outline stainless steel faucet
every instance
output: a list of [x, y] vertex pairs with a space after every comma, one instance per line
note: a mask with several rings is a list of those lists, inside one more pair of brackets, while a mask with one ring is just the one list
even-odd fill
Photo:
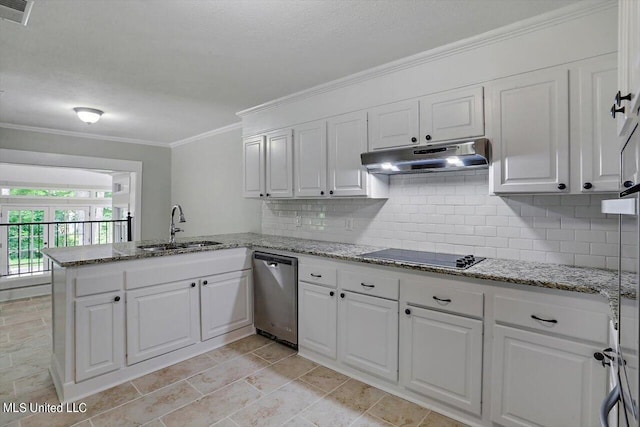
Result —
[[184, 216], [182, 208], [178, 203], [172, 207], [171, 213], [170, 234], [170, 244], [175, 244], [175, 233], [183, 231], [183, 229], [176, 227], [174, 221], [174, 217], [176, 209], [180, 210], [179, 211], [179, 222], [182, 223], [186, 222], [185, 216]]

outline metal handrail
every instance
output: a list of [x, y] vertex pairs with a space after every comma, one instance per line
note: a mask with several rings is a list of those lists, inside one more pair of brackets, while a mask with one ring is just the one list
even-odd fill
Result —
[[[7, 232], [2, 245], [4, 252], [0, 258], [0, 276], [15, 276], [28, 275], [50, 271], [51, 267], [49, 262], [44, 259], [40, 251], [45, 248], [56, 247], [82, 246], [105, 243], [112, 243], [118, 236], [120, 241], [132, 241], [132, 216], [128, 213], [126, 219], [106, 220], [71, 221], [13, 223], [0, 223], [0, 229], [5, 228]], [[17, 235], [10, 236], [8, 231], [17, 228]], [[97, 238], [94, 233], [94, 224], [100, 224], [97, 228]], [[50, 236], [54, 239], [52, 246], [48, 243]], [[13, 250], [10, 245], [11, 239], [18, 239], [13, 241]], [[22, 244], [25, 238], [27, 244]], [[23, 231], [24, 226], [27, 230]]]

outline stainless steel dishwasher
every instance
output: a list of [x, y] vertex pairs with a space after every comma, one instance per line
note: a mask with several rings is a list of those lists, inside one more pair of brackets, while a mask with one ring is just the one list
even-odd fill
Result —
[[254, 292], [254, 324], [259, 333], [289, 344], [297, 349], [297, 274], [298, 260], [294, 258], [254, 251], [253, 258]]

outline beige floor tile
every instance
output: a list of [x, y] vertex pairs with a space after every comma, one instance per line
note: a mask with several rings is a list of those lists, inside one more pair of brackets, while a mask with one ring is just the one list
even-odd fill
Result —
[[372, 408], [368, 412], [372, 415], [382, 419], [398, 427], [417, 427], [419, 424], [430, 411], [418, 405], [395, 396], [387, 395]]
[[12, 358], [12, 366], [20, 366], [29, 364], [33, 366], [47, 368], [50, 366], [51, 358], [51, 352], [49, 348], [45, 347], [40, 347], [38, 348], [34, 348], [22, 350], [10, 353]]
[[91, 420], [95, 427], [111, 426], [115, 427], [138, 426], [150, 421], [195, 400], [201, 396], [194, 388], [185, 381], [182, 381], [149, 394], [99, 415], [95, 416]]
[[334, 390], [337, 387], [345, 383], [350, 378], [346, 376], [323, 366], [319, 366], [302, 376], [301, 379], [327, 392]]
[[188, 381], [197, 389], [204, 394], [208, 394], [242, 378], [252, 374], [268, 365], [268, 362], [252, 354], [247, 354], [228, 361], [207, 370], [195, 376], [191, 377]]
[[[165, 427], [165, 425], [159, 420], [161, 419], [156, 419], [143, 425], [143, 427]], [[186, 423], [184, 426], [188, 426]]]
[[273, 343], [263, 347], [253, 352], [255, 354], [269, 362], [274, 363], [297, 352], [295, 350], [285, 345], [273, 341]]
[[49, 317], [50, 319], [50, 314], [38, 311], [23, 313], [19, 313], [6, 316], [2, 316], [4, 323], [3, 328], [8, 328], [11, 326], [20, 327], [18, 328], [28, 327], [29, 324], [39, 322], [40, 324], [44, 324], [43, 319]]
[[316, 426], [312, 423], [299, 416], [296, 416], [296, 417], [292, 419], [283, 425], [283, 427], [314, 427]]
[[211, 367], [215, 366], [215, 362], [209, 357], [205, 355], [200, 355], [195, 357], [148, 374], [132, 381], [135, 386], [144, 394], [151, 392], [167, 385], [190, 377]]
[[162, 420], [167, 427], [181, 427], [185, 426], [194, 427], [206, 427], [223, 419], [235, 412], [245, 407], [249, 404], [261, 398], [262, 394], [243, 381], [238, 381], [181, 408], [163, 417]]
[[[0, 381], [14, 381], [28, 377], [35, 375], [33, 374], [41, 373], [47, 371], [48, 373], [48, 363], [44, 362], [40, 361], [35, 361], [31, 363], [27, 363], [17, 364], [17, 366], [8, 367], [0, 370]], [[47, 358], [47, 362], [51, 359]]]
[[386, 393], [376, 388], [352, 379], [351, 379], [338, 388], [325, 398], [308, 408], [301, 416], [318, 426], [323, 427], [337, 427], [348, 426], [383, 397]]
[[226, 418], [212, 425], [211, 427], [238, 427], [237, 424], [232, 421], [228, 418]]
[[30, 393], [38, 392], [44, 389], [50, 388], [53, 384], [51, 377], [48, 370], [43, 370], [32, 375], [21, 378], [14, 382], [16, 395], [19, 398]]
[[393, 425], [381, 419], [371, 415], [369, 413], [365, 413], [354, 422], [350, 427], [394, 427]]
[[211, 351], [206, 354], [213, 358], [219, 364], [237, 357], [256, 350], [269, 344], [273, 342], [272, 341], [260, 335], [251, 335], [217, 349]]
[[7, 353], [8, 354], [0, 354], [0, 370], [3, 369], [7, 368], [12, 366], [11, 355]]
[[299, 413], [306, 407], [323, 396], [323, 392], [318, 389], [303, 382], [296, 380], [286, 385], [264, 397], [246, 408], [238, 412], [230, 417], [235, 423], [242, 427], [265, 427], [280, 426], [285, 422]]
[[32, 330], [35, 328], [43, 328], [46, 326], [43, 320], [42, 321], [42, 316], [38, 316], [37, 318], [33, 319], [24, 320], [20, 322], [9, 323], [8, 324], [5, 317], [5, 325], [0, 326], [0, 333], [5, 332], [10, 333], [10, 339], [13, 333], [27, 331]]
[[315, 363], [296, 355], [284, 359], [257, 372], [246, 379], [249, 383], [264, 393], [268, 393], [313, 369], [317, 366]]
[[431, 412], [420, 425], [420, 427], [466, 427], [466, 424], [464, 424], [435, 412]]
[[20, 340], [13, 340], [9, 338], [6, 342], [0, 342], [0, 353], [10, 353], [29, 348], [47, 347], [51, 350], [52, 342], [51, 334], [47, 331], [41, 331], [31, 336], [25, 337]]
[[20, 425], [19, 421], [14, 421], [5, 425], [1, 424], [3, 427], [20, 427]]
[[92, 427], [91, 423], [89, 420], [85, 420], [73, 425], [71, 426], [73, 427]]

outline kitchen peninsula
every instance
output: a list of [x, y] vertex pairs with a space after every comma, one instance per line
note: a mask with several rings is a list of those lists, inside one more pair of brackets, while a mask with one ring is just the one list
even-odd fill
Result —
[[[607, 344], [610, 308], [617, 309], [617, 298], [612, 287], [617, 273], [607, 270], [487, 258], [466, 269], [438, 267], [366, 257], [361, 255], [381, 248], [369, 246], [247, 233], [206, 236], [179, 240], [173, 248], [159, 241], [134, 242], [45, 250], [46, 254], [53, 262], [53, 310], [54, 348], [51, 371], [61, 401], [69, 402], [202, 353], [254, 333], [251, 255], [253, 249], [295, 256], [299, 259], [298, 305], [300, 355], [401, 396], [459, 417], [456, 407], [479, 417], [482, 412], [480, 394], [501, 395], [502, 383], [515, 373], [486, 370], [504, 354], [496, 346], [507, 346], [503, 333], [517, 330], [504, 324], [542, 332], [561, 336], [586, 348], [579, 361], [597, 368], [591, 354]], [[334, 350], [340, 346], [339, 335], [345, 324], [330, 333], [326, 346], [319, 346], [313, 324], [326, 324], [311, 315], [310, 306], [320, 307], [329, 322], [344, 322], [336, 310], [339, 304], [363, 293], [359, 290], [352, 294], [349, 283], [375, 283], [376, 289], [362, 297], [391, 302], [393, 315], [383, 354], [399, 354], [387, 370], [370, 363], [349, 363], [358, 357]], [[407, 342], [406, 331], [421, 326], [412, 321], [433, 314], [472, 323], [479, 333], [452, 336], [454, 347], [467, 349], [455, 357], [468, 366], [462, 373], [466, 390], [441, 390], [434, 386], [424, 387], [431, 374], [420, 370], [406, 349], [420, 347], [420, 342]], [[604, 372], [585, 384], [575, 384], [576, 389], [604, 386]], [[432, 292], [446, 302], [437, 304], [430, 300]], [[441, 346], [444, 358], [452, 358], [444, 342]], [[494, 328], [494, 337], [481, 331]], [[632, 274], [622, 280], [630, 286]], [[556, 323], [544, 324], [552, 316]], [[375, 356], [376, 348], [366, 350]], [[326, 275], [318, 280], [319, 270]], [[455, 408], [443, 407], [441, 401]]]

